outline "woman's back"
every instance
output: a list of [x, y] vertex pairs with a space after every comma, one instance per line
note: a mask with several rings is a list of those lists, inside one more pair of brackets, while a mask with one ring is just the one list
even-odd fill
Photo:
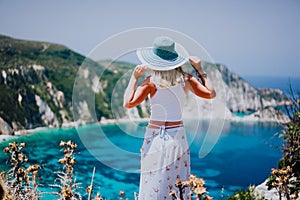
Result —
[[152, 98], [150, 98], [151, 112], [150, 120], [159, 121], [181, 121], [182, 119], [182, 111], [184, 103], [185, 95], [185, 94], [182, 83], [172, 87], [164, 88], [162, 88], [156, 85], [156, 91]]

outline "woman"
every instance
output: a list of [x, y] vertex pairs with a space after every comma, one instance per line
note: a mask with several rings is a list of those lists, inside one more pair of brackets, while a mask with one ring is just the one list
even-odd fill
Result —
[[[137, 50], [138, 57], [143, 64], [136, 66], [124, 94], [124, 108], [131, 108], [141, 104], [148, 96], [150, 102], [151, 110], [150, 120], [144, 137], [144, 141], [141, 150], [141, 171], [139, 195], [139, 200], [170, 199], [168, 191], [178, 189], [173, 185], [179, 180], [188, 180], [190, 172], [190, 160], [189, 149], [182, 120], [182, 112], [185, 94], [190, 91], [199, 97], [210, 99], [216, 96], [215, 90], [209, 83], [207, 76], [202, 69], [200, 60], [196, 57], [189, 57], [186, 51], [180, 44], [176, 43], [169, 37], [162, 36], [155, 39], [152, 47], [142, 48]], [[201, 83], [193, 76], [184, 72], [181, 67], [188, 59], [195, 70], [198, 76], [201, 80]], [[152, 75], [148, 77], [137, 87], [138, 80], [145, 72], [147, 67], [153, 70]], [[190, 199], [189, 191], [184, 191], [185, 199]]]

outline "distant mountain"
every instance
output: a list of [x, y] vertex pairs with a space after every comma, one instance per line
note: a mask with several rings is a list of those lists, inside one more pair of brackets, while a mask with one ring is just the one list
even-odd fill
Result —
[[[206, 71], [216, 91], [217, 95], [215, 99], [211, 100], [199, 99], [191, 101], [185, 105], [185, 110], [189, 110], [184, 117], [192, 117], [197, 116], [205, 119], [212, 117], [217, 118], [223, 118], [236, 121], [259, 121], [263, 122], [272, 121], [283, 123], [287, 122], [289, 119], [282, 111], [277, 109], [276, 107], [291, 103], [281, 90], [269, 89], [257, 89], [251, 85], [241, 77], [230, 71], [224, 64], [215, 64], [204, 62], [202, 62], [203, 69]], [[197, 103], [199, 109], [195, 109], [195, 102]], [[201, 116], [198, 115], [199, 111], [203, 113]], [[237, 117], [239, 115], [248, 117]], [[270, 109], [270, 107], [274, 107], [274, 109]], [[255, 117], [251, 115], [255, 113]]]
[[[22, 40], [0, 35], [0, 133], [8, 133], [14, 130], [27, 129], [43, 126], [62, 126], [82, 118], [81, 124], [98, 121], [101, 119], [124, 118], [128, 117], [135, 118], [148, 117], [150, 113], [146, 102], [134, 109], [126, 110], [122, 108], [122, 93], [127, 83], [134, 65], [126, 62], [96, 61], [88, 59], [64, 46], [46, 42], [41, 42]], [[227, 94], [221, 98], [226, 107], [227, 117], [230, 118], [232, 112], [253, 112], [271, 106], [276, 106], [286, 103], [288, 100], [281, 91], [267, 89], [263, 90], [259, 90], [253, 87], [239, 76], [231, 72], [223, 65], [215, 65], [208, 63], [203, 63], [204, 68], [212, 79], [214, 85], [219, 94]], [[194, 109], [187, 104], [186, 108], [188, 115], [193, 116]], [[204, 111], [208, 104], [201, 100]], [[77, 89], [77, 96], [74, 96], [74, 89]], [[88, 99], [88, 95], [92, 96], [93, 98]]]
[[[229, 109], [233, 112], [244, 112], [244, 113], [256, 111], [260, 109], [265, 108], [269, 106], [273, 106], [274, 107], [279, 105], [283, 105], [289, 102], [289, 100], [280, 89], [271, 89], [267, 88], [263, 89], [258, 89], [254, 87], [241, 77], [236, 74], [232, 72], [224, 65], [220, 64], [216, 64], [217, 69], [222, 73], [222, 79], [226, 85], [225, 88], [227, 96], [227, 101], [226, 103]], [[210, 64], [207, 65], [210, 66]]]

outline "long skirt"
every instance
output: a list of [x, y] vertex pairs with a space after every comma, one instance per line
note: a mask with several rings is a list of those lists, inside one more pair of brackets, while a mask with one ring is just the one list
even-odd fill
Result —
[[[169, 194], [170, 190], [174, 191], [179, 198], [179, 191], [175, 184], [178, 181], [184, 181], [189, 179], [190, 171], [190, 154], [184, 127], [178, 127], [180, 128], [164, 129], [147, 128], [143, 144], [141, 150], [141, 170], [139, 194], [139, 200], [156, 200], [173, 199]], [[190, 200], [189, 188], [185, 188], [183, 195], [185, 200]]]

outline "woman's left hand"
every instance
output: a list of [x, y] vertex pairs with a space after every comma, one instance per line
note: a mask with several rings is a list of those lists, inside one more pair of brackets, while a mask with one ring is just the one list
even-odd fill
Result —
[[199, 73], [203, 73], [203, 70], [201, 66], [201, 60], [196, 56], [191, 56], [190, 55], [189, 60], [193, 68]]
[[134, 70], [133, 75], [136, 79], [137, 79], [144, 75], [145, 72], [147, 68], [145, 65], [137, 65]]

